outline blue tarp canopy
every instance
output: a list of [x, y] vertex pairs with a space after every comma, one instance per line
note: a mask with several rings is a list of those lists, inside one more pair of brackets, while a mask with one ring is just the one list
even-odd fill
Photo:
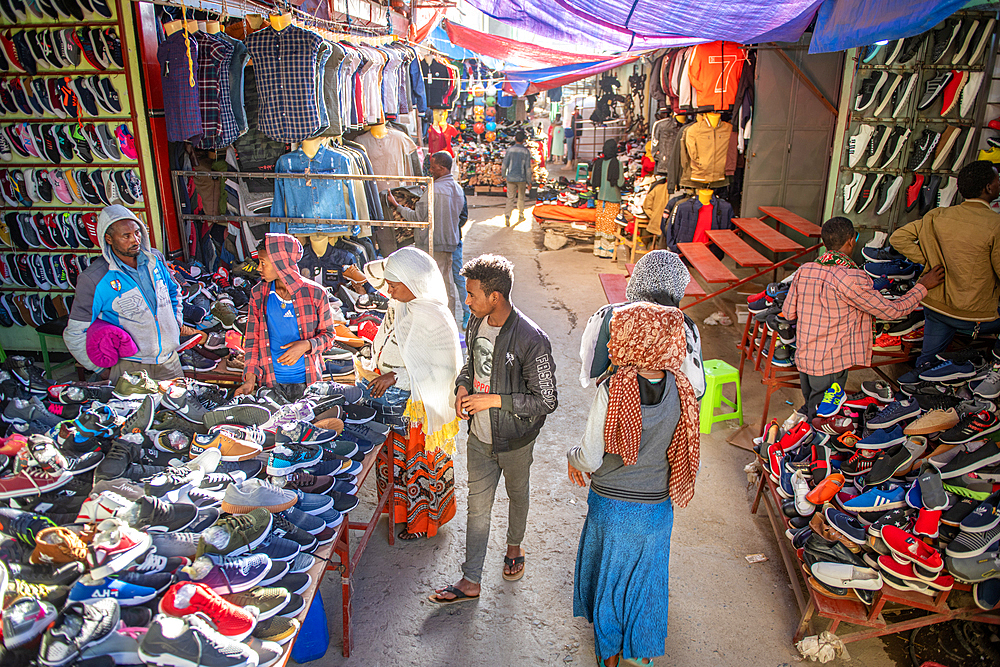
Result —
[[965, 0], [669, 0], [475, 0], [468, 2], [489, 16], [538, 36], [593, 51], [633, 52], [720, 40], [745, 44], [798, 41], [810, 24], [816, 20], [810, 51], [815, 53], [845, 50], [879, 41], [913, 36], [929, 29], [969, 3]]

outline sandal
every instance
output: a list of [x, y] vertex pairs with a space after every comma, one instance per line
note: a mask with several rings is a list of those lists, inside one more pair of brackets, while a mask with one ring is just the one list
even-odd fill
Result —
[[405, 541], [428, 537], [426, 532], [410, 533], [404, 528], [397, 533], [397, 539]]
[[[444, 589], [436, 592], [428, 597], [429, 601], [442, 606], [478, 599], [479, 595], [472, 596], [468, 595], [453, 585], [450, 585]], [[449, 599], [441, 599], [439, 596], [444, 593], [450, 593], [456, 597]]]
[[522, 578], [525, 572], [526, 567], [524, 566], [525, 556], [523, 553], [522, 555], [512, 558], [505, 556], [504, 559], [505, 569], [508, 570], [512, 570], [519, 565], [522, 565], [521, 569], [516, 572], [508, 574], [505, 570], [502, 575], [504, 580], [511, 581], [516, 581]]

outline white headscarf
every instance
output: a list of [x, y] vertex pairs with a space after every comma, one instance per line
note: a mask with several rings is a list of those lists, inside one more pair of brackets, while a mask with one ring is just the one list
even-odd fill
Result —
[[406, 412], [412, 421], [421, 423], [425, 434], [425, 446], [428, 451], [440, 448], [450, 455], [455, 451], [455, 438], [459, 431], [459, 422], [454, 409], [454, 393], [455, 383], [462, 360], [457, 326], [453, 316], [448, 312], [446, 287], [436, 263], [430, 255], [413, 247], [405, 247], [391, 254], [384, 262], [384, 280], [403, 283], [413, 294], [416, 299], [403, 303], [394, 299], [389, 302], [395, 317], [395, 335], [411, 384], [411, 393]]

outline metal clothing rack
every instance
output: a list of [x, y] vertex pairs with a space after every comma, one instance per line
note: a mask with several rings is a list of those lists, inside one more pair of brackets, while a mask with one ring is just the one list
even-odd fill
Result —
[[[275, 180], [280, 179], [299, 179], [380, 181], [425, 184], [428, 189], [428, 221], [390, 221], [366, 219], [298, 218], [266, 216], [199, 215], [183, 213], [178, 187], [173, 187], [174, 203], [178, 218], [184, 221], [234, 222], [325, 225], [333, 225], [337, 226], [367, 224], [381, 227], [404, 228], [426, 228], [428, 232], [428, 252], [433, 254], [434, 248], [433, 230], [434, 208], [434, 199], [433, 178], [420, 176], [357, 175], [288, 173], [214, 172], [185, 170], [171, 170], [171, 176], [175, 178], [180, 177], [210, 176], [214, 178], [253, 179]], [[186, 242], [181, 244], [185, 260], [189, 259], [189, 249]]]

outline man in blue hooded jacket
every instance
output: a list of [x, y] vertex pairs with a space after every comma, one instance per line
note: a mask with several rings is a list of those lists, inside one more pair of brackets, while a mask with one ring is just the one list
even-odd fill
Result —
[[144, 369], [153, 380], [165, 380], [184, 377], [179, 356], [182, 303], [179, 287], [173, 279], [160, 252], [152, 248], [146, 226], [132, 211], [120, 204], [104, 208], [98, 217], [97, 236], [102, 254], [80, 276], [64, 339], [69, 350], [80, 364], [93, 371], [102, 370], [88, 356], [86, 350], [86, 331], [97, 318], [119, 327], [130, 334], [139, 349], [136, 355], [122, 358], [111, 370], [109, 379], [114, 383], [125, 372], [132, 374]]

